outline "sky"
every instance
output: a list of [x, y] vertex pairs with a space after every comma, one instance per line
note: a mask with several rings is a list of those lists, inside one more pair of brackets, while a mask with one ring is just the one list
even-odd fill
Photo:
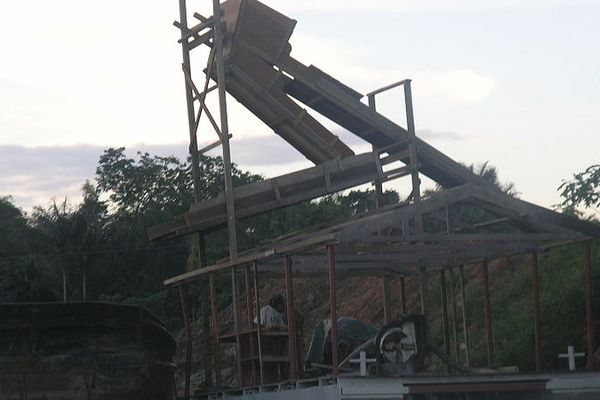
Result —
[[[416, 134], [456, 160], [469, 164], [487, 161], [498, 168], [501, 181], [514, 182], [523, 199], [549, 207], [560, 201], [557, 189], [562, 180], [600, 160], [600, 0], [304, 0], [267, 0], [263, 2], [298, 21], [292, 40], [292, 56], [307, 65], [313, 64], [362, 93], [401, 79], [412, 78]], [[66, 196], [77, 202], [82, 182], [93, 178], [98, 158], [104, 148], [125, 146], [133, 157], [138, 149], [155, 154], [186, 156], [187, 128], [179, 32], [171, 23], [178, 18], [177, 0], [107, 0], [100, 2], [73, 0], [5, 0], [0, 3], [0, 196], [11, 195], [15, 203], [26, 210]], [[232, 158], [240, 167], [271, 177], [312, 165], [230, 97], [229, 102]], [[395, 91], [378, 97], [378, 111], [405, 126], [401, 92]], [[210, 0], [188, 0], [189, 11], [210, 15]], [[327, 122], [327, 126], [352, 144], [355, 151], [368, 151], [368, 147]], [[201, 145], [213, 142], [217, 137], [204, 122], [199, 131]], [[202, 78], [202, 50], [194, 58], [193, 75]]]

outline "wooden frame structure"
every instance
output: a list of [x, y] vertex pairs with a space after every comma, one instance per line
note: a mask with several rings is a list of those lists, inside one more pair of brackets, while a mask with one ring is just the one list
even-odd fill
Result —
[[[297, 22], [255, 0], [212, 0], [213, 16], [193, 15], [199, 23], [188, 27], [186, 0], [179, 0], [181, 38], [194, 188], [195, 204], [184, 214], [167, 223], [148, 229], [149, 238], [155, 242], [198, 233], [199, 269], [165, 280], [167, 286], [179, 288], [187, 339], [185, 398], [190, 397], [191, 349], [192, 334], [185, 286], [196, 283], [201, 285], [204, 330], [207, 343], [213, 343], [215, 351], [203, 354], [207, 384], [212, 384], [211, 368], [218, 388], [221, 384], [218, 344], [227, 341], [234, 342], [238, 356], [236, 366], [239, 386], [264, 383], [266, 362], [283, 362], [266, 356], [263, 339], [269, 333], [261, 331], [259, 277], [284, 277], [289, 319], [287, 335], [289, 376], [298, 380], [293, 293], [293, 277], [329, 275], [331, 320], [337, 321], [336, 284], [338, 277], [368, 275], [382, 277], [384, 319], [390, 320], [388, 277], [400, 277], [402, 313], [406, 312], [405, 276], [418, 275], [421, 288], [421, 312], [427, 314], [424, 297], [429, 274], [439, 273], [442, 291], [444, 341], [450, 353], [449, 326], [445, 271], [449, 271], [452, 300], [453, 337], [457, 338], [453, 270], [458, 266], [466, 366], [470, 364], [463, 266], [480, 263], [483, 272], [488, 358], [489, 365], [493, 366], [493, 339], [487, 261], [519, 254], [533, 254], [536, 367], [541, 370], [539, 298], [537, 253], [576, 242], [584, 242], [588, 348], [593, 349], [591, 289], [590, 240], [600, 237], [599, 227], [508, 196], [416, 136], [410, 80], [404, 80], [367, 94], [368, 104], [361, 102], [362, 95], [312, 65], [307, 67], [292, 57], [289, 39]], [[238, 253], [236, 225], [238, 220], [372, 182], [376, 187], [378, 210], [334, 223], [318, 225], [247, 252]], [[226, 93], [231, 95], [313, 163], [314, 167], [234, 189], [232, 183]], [[200, 203], [199, 155], [221, 145], [223, 152], [225, 186], [222, 194]], [[406, 129], [376, 112], [375, 95], [398, 86], [403, 88], [405, 97]], [[218, 276], [230, 275], [233, 310], [233, 333], [220, 332], [215, 282]], [[316, 111], [372, 145], [374, 151], [358, 155], [312, 116], [302, 105]], [[204, 234], [227, 226], [229, 243], [229, 259], [207, 266], [204, 254]], [[410, 175], [411, 195], [403, 203], [383, 207], [381, 183]], [[190, 52], [202, 44], [210, 48], [202, 90], [193, 82]], [[197, 132], [201, 115], [205, 114], [218, 136], [219, 140], [199, 150]], [[420, 173], [437, 182], [443, 190], [426, 198], [421, 197]], [[206, 95], [216, 90], [219, 97], [219, 124], [206, 104]], [[242, 324], [238, 278], [243, 275], [248, 323]], [[461, 210], [475, 209], [486, 218], [473, 225], [461, 218]], [[332, 347], [332, 375], [339, 375], [337, 347]], [[249, 381], [241, 373], [243, 362], [251, 362], [252, 375]], [[332, 324], [332, 343], [336, 343], [336, 324]]]

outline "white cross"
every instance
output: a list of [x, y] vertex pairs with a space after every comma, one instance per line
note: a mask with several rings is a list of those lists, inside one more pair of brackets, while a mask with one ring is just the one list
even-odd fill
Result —
[[360, 365], [360, 375], [363, 376], [367, 376], [367, 363], [372, 363], [376, 362], [376, 359], [372, 358], [368, 359], [366, 357], [366, 352], [364, 351], [360, 351], [359, 354], [359, 359], [352, 359], [348, 362], [353, 363], [359, 363]]
[[574, 347], [572, 346], [568, 346], [567, 353], [565, 354], [558, 354], [559, 358], [568, 358], [569, 368], [570, 371], [574, 371], [576, 370], [575, 359], [577, 357], [584, 357], [586, 353], [575, 353], [574, 351]]

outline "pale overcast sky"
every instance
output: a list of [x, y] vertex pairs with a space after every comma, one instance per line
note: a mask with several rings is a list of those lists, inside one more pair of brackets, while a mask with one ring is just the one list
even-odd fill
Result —
[[[458, 161], [468, 163], [488, 161], [499, 169], [501, 180], [515, 182], [523, 198], [549, 207], [559, 201], [556, 189], [562, 180], [600, 160], [600, 1], [582, 0], [304, 0], [268, 0], [264, 2], [298, 21], [292, 40], [292, 55], [305, 64], [314, 64], [362, 93], [400, 79], [412, 78], [417, 134]], [[100, 2], [81, 0], [3, 0], [0, 5], [0, 195], [11, 195], [23, 209], [67, 195], [77, 200], [79, 187], [86, 178], [93, 178], [96, 162], [103, 148], [119, 146], [185, 157], [187, 134], [178, 30], [170, 24], [178, 17], [177, 0], [107, 0]], [[231, 99], [230, 127], [233, 134], [233, 159], [244, 168], [271, 176], [311, 165]], [[399, 93], [384, 95], [378, 103], [381, 112], [395, 120], [403, 120]], [[189, 10], [210, 14], [210, 0], [188, 0]], [[215, 135], [204, 125], [199, 139], [203, 144], [215, 141]], [[203, 66], [197, 61], [194, 72], [199, 77]], [[274, 154], [280, 155], [270, 164], [266, 161]]]

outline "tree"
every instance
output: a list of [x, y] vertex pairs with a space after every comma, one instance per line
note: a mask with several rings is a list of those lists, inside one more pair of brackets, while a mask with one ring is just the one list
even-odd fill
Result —
[[567, 212], [576, 213], [577, 207], [583, 206], [586, 208], [600, 207], [600, 164], [589, 166], [585, 171], [574, 174], [572, 180], [565, 181], [564, 179], [558, 189], [563, 200], [560, 207]]
[[56, 253], [62, 278], [62, 295], [63, 301], [67, 302], [67, 269], [68, 257], [77, 247], [81, 232], [78, 233], [75, 222], [74, 213], [66, 197], [62, 202], [58, 203], [54, 199], [49, 207], [45, 208], [38, 206], [34, 208], [32, 217], [34, 226], [45, 238], [49, 244], [52, 251]]

